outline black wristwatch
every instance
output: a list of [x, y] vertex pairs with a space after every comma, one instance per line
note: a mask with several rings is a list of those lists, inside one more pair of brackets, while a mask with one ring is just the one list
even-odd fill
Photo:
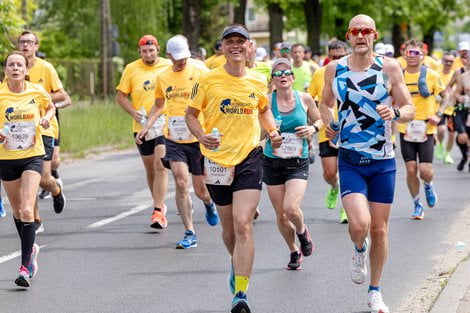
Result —
[[399, 119], [401, 115], [400, 110], [396, 108], [393, 109], [395, 117], [393, 119], [394, 121]]
[[315, 124], [312, 124], [312, 125], [314, 128], [315, 129], [315, 133], [318, 133], [319, 131], [318, 125], [317, 127]]
[[444, 117], [443, 116], [443, 113], [439, 111], [435, 114], [440, 118]]

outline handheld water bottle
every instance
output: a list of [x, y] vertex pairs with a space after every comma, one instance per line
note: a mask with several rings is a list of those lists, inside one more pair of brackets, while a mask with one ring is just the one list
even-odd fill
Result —
[[281, 115], [277, 115], [276, 119], [275, 117], [275, 123], [276, 127], [280, 132], [280, 130], [282, 123], [282, 119]]
[[[10, 127], [8, 125], [4, 125], [3, 129], [1, 131], [2, 135], [6, 136], [8, 135], [10, 131]], [[5, 141], [6, 140], [0, 142], [0, 143], [4, 143]]]
[[144, 107], [145, 106], [141, 106], [140, 110], [138, 111], [141, 113], [142, 117], [140, 121], [140, 123], [142, 126], [146, 126], [147, 122], [147, 116], [146, 111]]
[[[218, 128], [213, 127], [215, 128], [212, 129], [211, 136], [217, 139], [220, 139], [221, 135], [220, 137], [220, 133], [218, 129]], [[214, 148], [214, 149], [211, 150], [215, 152], [219, 151], [219, 149], [218, 148]]]
[[[330, 126], [334, 131], [338, 131], [340, 130], [340, 126], [338, 122], [333, 120], [333, 121], [330, 122]], [[336, 145], [339, 139], [339, 134], [334, 135], [336, 136], [330, 141], [335, 145]]]

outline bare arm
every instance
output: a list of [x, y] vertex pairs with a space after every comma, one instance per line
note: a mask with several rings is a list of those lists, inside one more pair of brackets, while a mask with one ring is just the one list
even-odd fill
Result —
[[198, 118], [200, 111], [192, 107], [188, 107], [186, 110], [185, 121], [191, 133], [198, 139], [199, 143], [203, 145], [206, 149], [212, 149], [217, 148], [220, 144], [220, 139], [214, 137], [209, 134], [205, 134]]
[[464, 91], [464, 87], [463, 82], [462, 75], [459, 75], [456, 82], [457, 83], [456, 88], [454, 92], [454, 96], [456, 100], [460, 103], [464, 103], [465, 102]]
[[157, 98], [153, 107], [152, 108], [148, 118], [147, 121], [146, 125], [138, 132], [135, 138], [135, 140], [138, 144], [142, 144], [142, 140], [141, 139], [147, 134], [149, 130], [158, 118], [164, 107], [165, 101], [165, 99], [161, 98]]
[[324, 87], [322, 95], [322, 99], [319, 107], [321, 116], [323, 123], [326, 127], [325, 131], [326, 135], [329, 139], [333, 139], [338, 132], [331, 129], [330, 124], [334, 119], [333, 113], [335, 102], [335, 97], [333, 93], [332, 87], [332, 83], [334, 78], [337, 62], [333, 61], [328, 64], [325, 72], [324, 83]]
[[307, 125], [300, 126], [295, 128], [297, 136], [302, 138], [306, 138], [310, 137], [318, 131], [323, 125], [320, 115], [319, 111], [311, 95], [307, 93], [302, 93], [301, 95], [302, 103], [306, 109], [308, 121]]
[[121, 92], [123, 91], [118, 90], [117, 93], [116, 100], [123, 110], [126, 112], [138, 122], [142, 119], [142, 115], [139, 111], [134, 109], [131, 103], [128, 98], [128, 94]]
[[[400, 117], [396, 121], [400, 123], [406, 123], [413, 120], [415, 116], [415, 107], [413, 106], [411, 96], [406, 86], [401, 68], [396, 61], [392, 59], [386, 58], [384, 61], [384, 72], [388, 75], [389, 81], [391, 88], [391, 92], [390, 92], [396, 106], [400, 112]], [[392, 109], [391, 111], [392, 115], [391, 118], [385, 118], [381, 115], [385, 120], [390, 120], [396, 118]]]
[[39, 123], [44, 129], [46, 129], [50, 127], [50, 120], [55, 116], [56, 110], [56, 109], [52, 102], [51, 102], [47, 108], [45, 114], [40, 118]]
[[278, 148], [281, 146], [282, 142], [282, 138], [277, 130], [273, 115], [271, 109], [269, 109], [267, 105], [264, 109], [259, 111], [259, 119], [261, 126], [268, 134], [270, 138], [271, 146], [274, 148]]
[[72, 101], [69, 95], [65, 90], [61, 88], [55, 92], [52, 93], [51, 96], [56, 108], [64, 108], [71, 105], [72, 103]]

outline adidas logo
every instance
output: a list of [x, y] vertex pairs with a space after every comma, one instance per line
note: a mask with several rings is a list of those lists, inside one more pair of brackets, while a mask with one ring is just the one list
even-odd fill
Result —
[[41, 77], [38, 82], [38, 83], [42, 83], [43, 81], [43, 79]]
[[27, 104], [35, 104], [35, 100], [33, 99]]
[[255, 94], [253, 93], [252, 93], [248, 96], [251, 98], [256, 98]]

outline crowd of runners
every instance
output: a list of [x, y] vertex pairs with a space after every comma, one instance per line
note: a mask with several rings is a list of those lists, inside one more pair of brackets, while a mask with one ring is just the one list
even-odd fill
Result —
[[[351, 280], [359, 285], [366, 281], [368, 262], [371, 270], [367, 302], [372, 312], [390, 312], [381, 297], [380, 282], [388, 251], [388, 221], [394, 196], [396, 171], [395, 148], [399, 146], [406, 168], [406, 180], [410, 193], [410, 217], [418, 221], [424, 218], [425, 207], [419, 196], [422, 181], [427, 207], [434, 207], [439, 199], [433, 184], [433, 158], [448, 164], [455, 163], [450, 154], [455, 140], [462, 155], [456, 169], [464, 171], [467, 163], [470, 123], [469, 111], [470, 99], [469, 42], [459, 42], [457, 51], [444, 53], [440, 61], [430, 57], [426, 45], [416, 40], [408, 40], [400, 48], [400, 56], [395, 60], [393, 46], [381, 43], [373, 18], [358, 14], [349, 23], [345, 41], [333, 40], [328, 44], [326, 57], [318, 63], [311, 59], [311, 51], [302, 44], [279, 43], [274, 46], [271, 59], [264, 48], [258, 46], [244, 25], [234, 24], [226, 27], [215, 47], [214, 55], [205, 60], [204, 51], [191, 52], [185, 36], [177, 35], [166, 41], [166, 57], [159, 57], [161, 46], [153, 35], [142, 35], [137, 44], [139, 58], [126, 66], [116, 90], [116, 101], [132, 118], [132, 131], [144, 167], [154, 206], [149, 225], [157, 230], [168, 227], [166, 198], [169, 169], [175, 181], [175, 204], [184, 229], [182, 238], [175, 238], [175, 248], [180, 249], [197, 248], [198, 240], [192, 217], [194, 204], [190, 194], [191, 185], [205, 208], [207, 223], [212, 226], [221, 224], [223, 242], [230, 258], [229, 289], [233, 296], [231, 313], [252, 313], [247, 297], [254, 259], [253, 220], [259, 217], [258, 207], [263, 181], [275, 212], [279, 231], [287, 245], [287, 270], [301, 270], [302, 258], [313, 254], [315, 247], [301, 208], [302, 200], [306, 191], [310, 165], [315, 161], [314, 151], [318, 149], [325, 182], [329, 188], [324, 200], [325, 208], [336, 209], [340, 195], [339, 222], [347, 225], [353, 246]], [[16, 285], [28, 288], [36, 272], [39, 247], [35, 242], [36, 234], [44, 230], [38, 208], [39, 199], [52, 198], [54, 211], [59, 214], [67, 205], [58, 171], [60, 160], [58, 111], [72, 103], [52, 65], [36, 56], [40, 40], [34, 32], [25, 31], [17, 38], [18, 50], [8, 54], [4, 63], [5, 76], [0, 87], [0, 117], [3, 127], [0, 133], [0, 176], [12, 210], [21, 245], [21, 263]], [[0, 217], [7, 215], [1, 202]]]

